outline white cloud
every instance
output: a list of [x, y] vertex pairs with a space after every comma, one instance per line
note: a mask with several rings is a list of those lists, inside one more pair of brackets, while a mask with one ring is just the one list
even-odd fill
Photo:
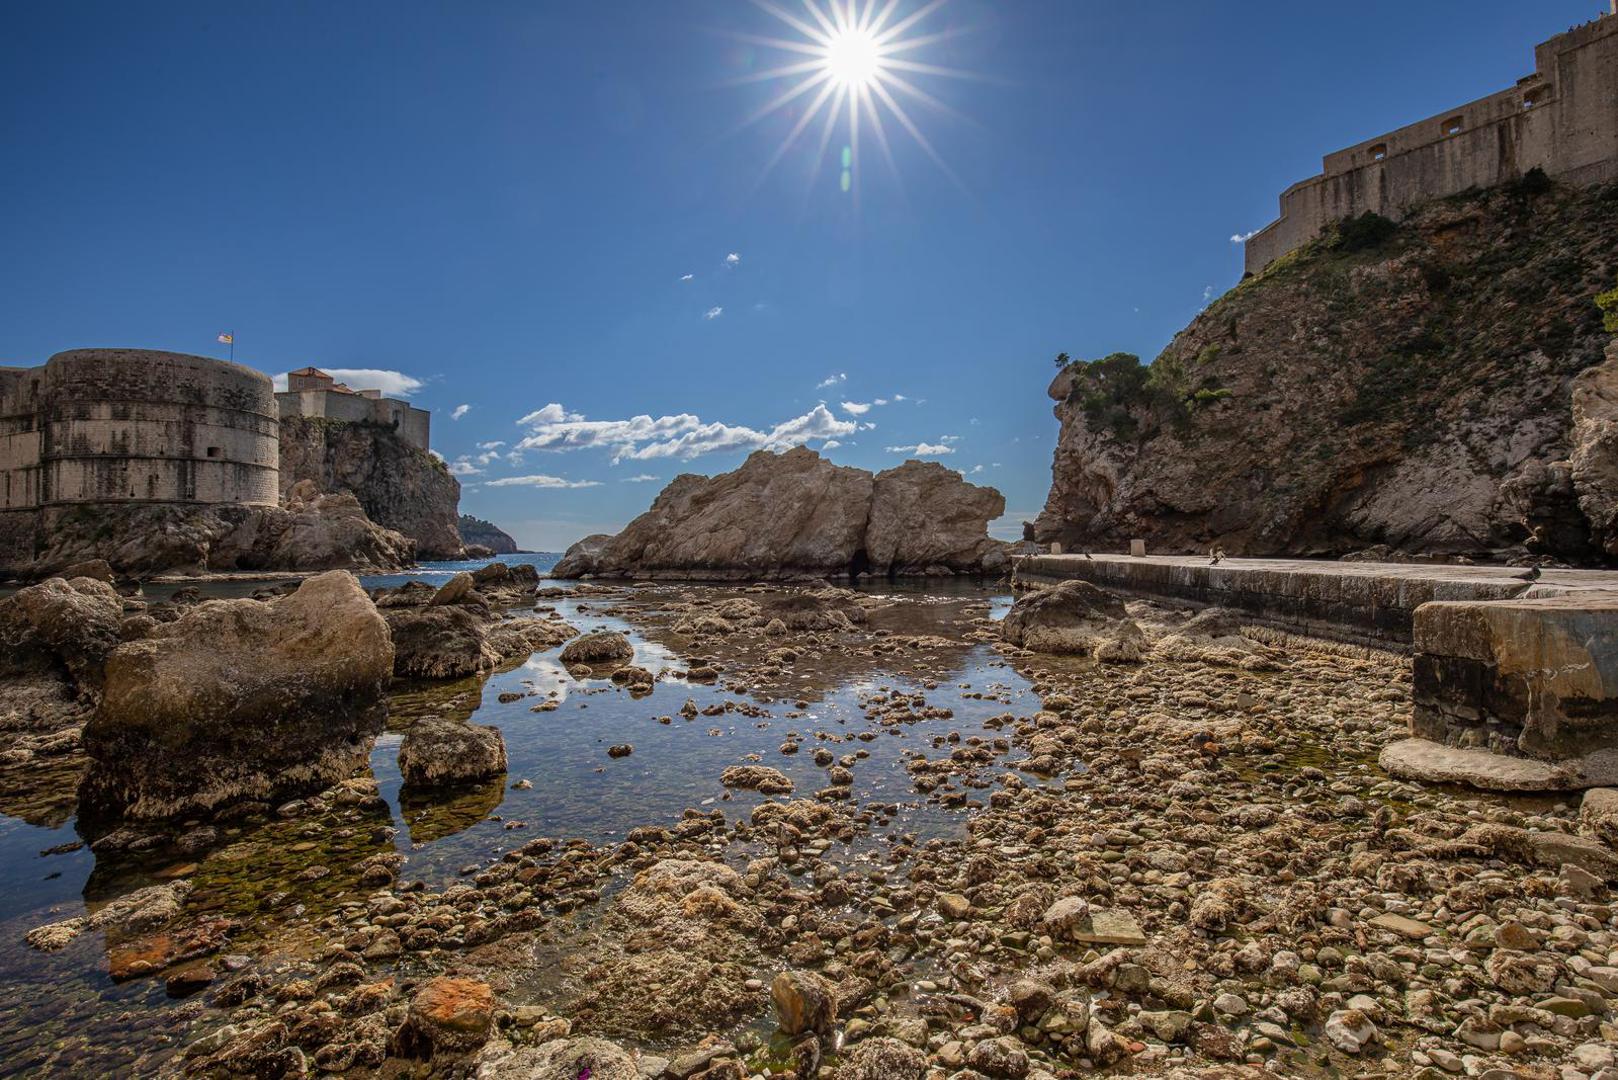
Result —
[[476, 445], [478, 449], [487, 451], [496, 450], [506, 445], [505, 441], [495, 440], [496, 441], [481, 442]]
[[862, 403], [847, 401], [841, 402], [841, 408], [852, 415], [859, 416], [863, 415], [871, 409], [875, 403]]
[[472, 407], [468, 404], [459, 404], [451, 411], [451, 419], [457, 421], [469, 412]]
[[688, 282], [694, 280], [694, 274], [688, 273], [683, 275], [678, 279], [682, 282]]
[[829, 450], [837, 448], [843, 445], [838, 439], [828, 439], [821, 445], [821, 450]]
[[429, 448], [428, 453], [431, 456], [441, 462], [445, 462], [446, 460], [440, 452], [434, 449]]
[[621, 482], [634, 483], [655, 482], [661, 479], [657, 476], [652, 474], [639, 474], [634, 476], [621, 478]]
[[782, 422], [766, 430], [717, 422], [706, 422], [692, 413], [655, 417], [641, 415], [623, 420], [588, 420], [554, 403], [529, 414], [521, 421], [531, 432], [516, 445], [518, 450], [562, 451], [592, 448], [610, 450], [614, 462], [675, 457], [687, 460], [708, 453], [739, 450], [782, 449], [816, 440], [838, 438], [852, 434], [858, 427], [853, 421], [839, 420], [822, 402], [803, 415]]
[[1205, 306], [1211, 302], [1214, 292], [1214, 286], [1208, 285], [1203, 289], [1202, 299]]
[[835, 386], [847, 380], [847, 375], [843, 373], [834, 373], [816, 385], [816, 389], [823, 389]]
[[732, 252], [727, 254], [724, 260], [725, 265], [729, 268], [733, 268], [740, 264], [741, 258], [740, 253]]
[[719, 318], [723, 313], [723, 308], [720, 306], [714, 306], [704, 313], [704, 319], [710, 321]]
[[983, 465], [979, 464], [972, 467], [970, 471], [973, 474], [977, 474], [982, 473], [984, 469]]
[[487, 480], [485, 486], [492, 487], [525, 486], [559, 489], [573, 489], [600, 486], [602, 482], [593, 480], [572, 481], [550, 475], [530, 475]]
[[1244, 244], [1263, 229], [1256, 229], [1246, 233], [1239, 233], [1231, 235], [1230, 242], [1234, 244]]
[[931, 444], [926, 442], [921, 442], [915, 445], [899, 446], [890, 446], [886, 448], [887, 452], [908, 454], [918, 457], [934, 457], [954, 453], [954, 448], [944, 443]]
[[[385, 369], [363, 369], [321, 368], [325, 373], [354, 390], [376, 389], [389, 396], [407, 397], [425, 387], [425, 381], [398, 371]], [[287, 377], [286, 372], [273, 376], [272, 381], [277, 392], [284, 392], [287, 388]]]
[[906, 395], [897, 393], [893, 395], [893, 400], [898, 402], [902, 402], [908, 400]]
[[468, 476], [481, 474], [484, 470], [473, 463], [466, 456], [460, 456], [448, 467], [451, 474], [457, 476]]

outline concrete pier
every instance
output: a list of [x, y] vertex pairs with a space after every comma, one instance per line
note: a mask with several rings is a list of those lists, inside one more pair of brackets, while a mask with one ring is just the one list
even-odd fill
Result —
[[1213, 566], [1205, 556], [1062, 555], [1032, 555], [1017, 561], [1017, 579], [1037, 581], [1080, 579], [1124, 594], [1169, 598], [1233, 608], [1252, 614], [1255, 622], [1302, 634], [1401, 648], [1411, 645], [1415, 609], [1431, 601], [1492, 601], [1584, 596], [1609, 600], [1618, 595], [1618, 571], [1548, 570], [1533, 584], [1516, 579], [1523, 570], [1511, 567], [1280, 559], [1225, 559]]

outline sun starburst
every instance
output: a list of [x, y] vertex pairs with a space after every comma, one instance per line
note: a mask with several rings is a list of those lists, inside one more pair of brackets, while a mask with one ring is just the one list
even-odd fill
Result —
[[818, 147], [810, 166], [818, 172], [836, 135], [841, 135], [839, 182], [841, 190], [858, 196], [863, 128], [867, 127], [896, 179], [899, 167], [887, 124], [896, 124], [953, 182], [960, 182], [911, 113], [917, 104], [958, 117], [954, 110], [916, 83], [915, 77], [972, 78], [970, 72], [918, 59], [922, 49], [962, 33], [958, 27], [931, 31], [926, 26], [948, 0], [930, 0], [902, 14], [900, 0], [799, 0], [801, 11], [771, 0], [751, 0], [790, 31], [791, 36], [732, 35], [750, 44], [776, 50], [782, 55], [776, 65], [733, 80], [740, 83], [776, 83], [781, 89], [743, 121], [743, 128], [778, 113], [796, 117], [764, 167], [759, 180], [768, 175], [802, 138], [816, 138]]

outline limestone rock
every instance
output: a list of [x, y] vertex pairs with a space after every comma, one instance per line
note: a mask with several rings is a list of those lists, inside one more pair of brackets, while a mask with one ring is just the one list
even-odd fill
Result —
[[635, 650], [624, 634], [614, 631], [597, 631], [572, 640], [561, 652], [560, 659], [563, 664], [599, 664], [616, 661], [627, 661], [633, 658]]
[[[1433, 200], [1401, 222], [1395, 243], [1356, 255], [1352, 269], [1329, 241], [1297, 251], [1281, 266], [1243, 283], [1206, 307], [1148, 367], [1114, 361], [1063, 369], [1049, 389], [1061, 427], [1053, 457], [1051, 491], [1029, 539], [1098, 551], [1124, 551], [1133, 537], [1159, 552], [1188, 553], [1219, 545], [1232, 555], [1337, 555], [1379, 544], [1420, 553], [1482, 553], [1520, 543], [1537, 528], [1545, 551], [1571, 561], [1618, 553], [1618, 435], [1612, 416], [1618, 372], [1597, 373], [1609, 339], [1590, 301], [1591, 282], [1611, 283], [1607, 255], [1584, 241], [1611, 229], [1608, 208], [1594, 187], [1522, 206], [1504, 185], [1453, 200]], [[1532, 317], [1498, 302], [1496, 266], [1547, 284], [1534, 298]]]
[[1476, 748], [1455, 747], [1424, 738], [1408, 738], [1389, 743], [1381, 752], [1378, 764], [1391, 775], [1403, 779], [1438, 783], [1459, 784], [1487, 791], [1506, 792], [1536, 792], [1579, 790], [1590, 787], [1618, 784], [1618, 754], [1608, 751], [1553, 763]]
[[778, 770], [767, 766], [757, 765], [739, 765], [726, 768], [721, 777], [721, 782], [725, 787], [759, 791], [765, 794], [781, 794], [790, 793], [794, 788], [793, 782]]
[[777, 975], [771, 985], [771, 997], [780, 1029], [789, 1036], [810, 1033], [824, 1036], [830, 1034], [837, 1018], [838, 996], [832, 985], [817, 973], [806, 971], [784, 971]]
[[875, 476], [864, 548], [872, 574], [921, 574], [942, 566], [959, 573], [980, 571], [986, 554], [1002, 545], [987, 536], [987, 524], [1004, 513], [1005, 499], [996, 489], [969, 484], [959, 473], [937, 462], [910, 461]]
[[55, 577], [0, 599], [0, 678], [29, 674], [55, 674], [71, 679], [75, 686], [88, 689], [99, 685], [105, 660], [119, 643], [123, 611], [122, 599], [107, 583], [82, 577], [71, 581]]
[[202, 811], [241, 798], [265, 799], [342, 780], [364, 762], [370, 741], [381, 729], [381, 698], [393, 669], [393, 650], [386, 624], [350, 573], [333, 572], [306, 579], [294, 593], [270, 601], [214, 600], [195, 605], [174, 621], [155, 626], [146, 638], [119, 645], [108, 657], [102, 705], [84, 731], [84, 743], [92, 762], [79, 792], [84, 811], [150, 819]]
[[597, 1037], [559, 1038], [537, 1046], [487, 1048], [479, 1058], [476, 1080], [576, 1080], [586, 1076], [593, 1080], [644, 1080], [633, 1056], [616, 1045]]
[[1611, 847], [1618, 848], [1618, 789], [1602, 787], [1586, 790], [1580, 805], [1580, 826], [1582, 830]]
[[1145, 636], [1129, 615], [1122, 600], [1090, 583], [1078, 580], [1070, 580], [1027, 593], [1017, 599], [1000, 625], [1003, 640], [1037, 651], [1060, 654], [1095, 654], [1104, 647], [1137, 655]]
[[463, 606], [430, 606], [407, 608], [388, 607], [381, 609], [391, 634], [395, 650], [395, 674], [402, 678], [446, 679], [463, 677], [494, 669], [502, 658], [488, 640], [488, 615]]
[[873, 1038], [863, 1040], [847, 1051], [833, 1076], [833, 1080], [921, 1080], [927, 1069], [927, 1057], [921, 1051], [894, 1038]]
[[416, 722], [406, 731], [400, 745], [398, 759], [401, 773], [406, 784], [426, 786], [485, 779], [503, 774], [508, 766], [502, 734], [497, 727], [427, 717]]
[[1002, 546], [987, 537], [986, 523], [1004, 510], [1000, 493], [966, 483], [959, 475], [934, 463], [908, 462], [877, 477], [863, 470], [835, 465], [801, 446], [781, 453], [757, 451], [737, 470], [711, 478], [687, 474], [675, 478], [642, 515], [614, 537], [592, 536], [573, 546], [552, 571], [554, 577], [607, 576], [771, 580], [858, 573], [944, 573], [981, 571], [984, 558]]
[[492, 990], [486, 983], [474, 979], [439, 977], [429, 981], [418, 990], [411, 1001], [406, 1022], [411, 1034], [423, 1048], [434, 1054], [462, 1053], [477, 1048], [487, 1041], [492, 1026], [495, 1000]]

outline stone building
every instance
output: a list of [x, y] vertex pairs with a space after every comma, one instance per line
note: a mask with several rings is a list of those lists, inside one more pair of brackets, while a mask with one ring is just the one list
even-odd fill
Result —
[[1245, 271], [1256, 273], [1342, 219], [1372, 211], [1397, 220], [1417, 203], [1515, 179], [1535, 168], [1562, 182], [1587, 185], [1618, 181], [1618, 0], [1610, 0], [1615, 12], [1550, 39], [1535, 48], [1536, 70], [1510, 88], [1325, 156], [1322, 174], [1292, 185], [1280, 197], [1280, 218], [1246, 240]]
[[0, 512], [31, 515], [44, 507], [127, 501], [276, 505], [278, 501], [278, 412], [270, 378], [237, 364], [177, 353], [118, 349], [85, 349], [59, 353], [39, 368], [0, 368]]
[[307, 367], [288, 373], [288, 390], [276, 394], [281, 417], [298, 416], [377, 424], [393, 428], [401, 439], [420, 450], [429, 449], [430, 413], [403, 401], [383, 397], [379, 390], [354, 390], [317, 368]]

